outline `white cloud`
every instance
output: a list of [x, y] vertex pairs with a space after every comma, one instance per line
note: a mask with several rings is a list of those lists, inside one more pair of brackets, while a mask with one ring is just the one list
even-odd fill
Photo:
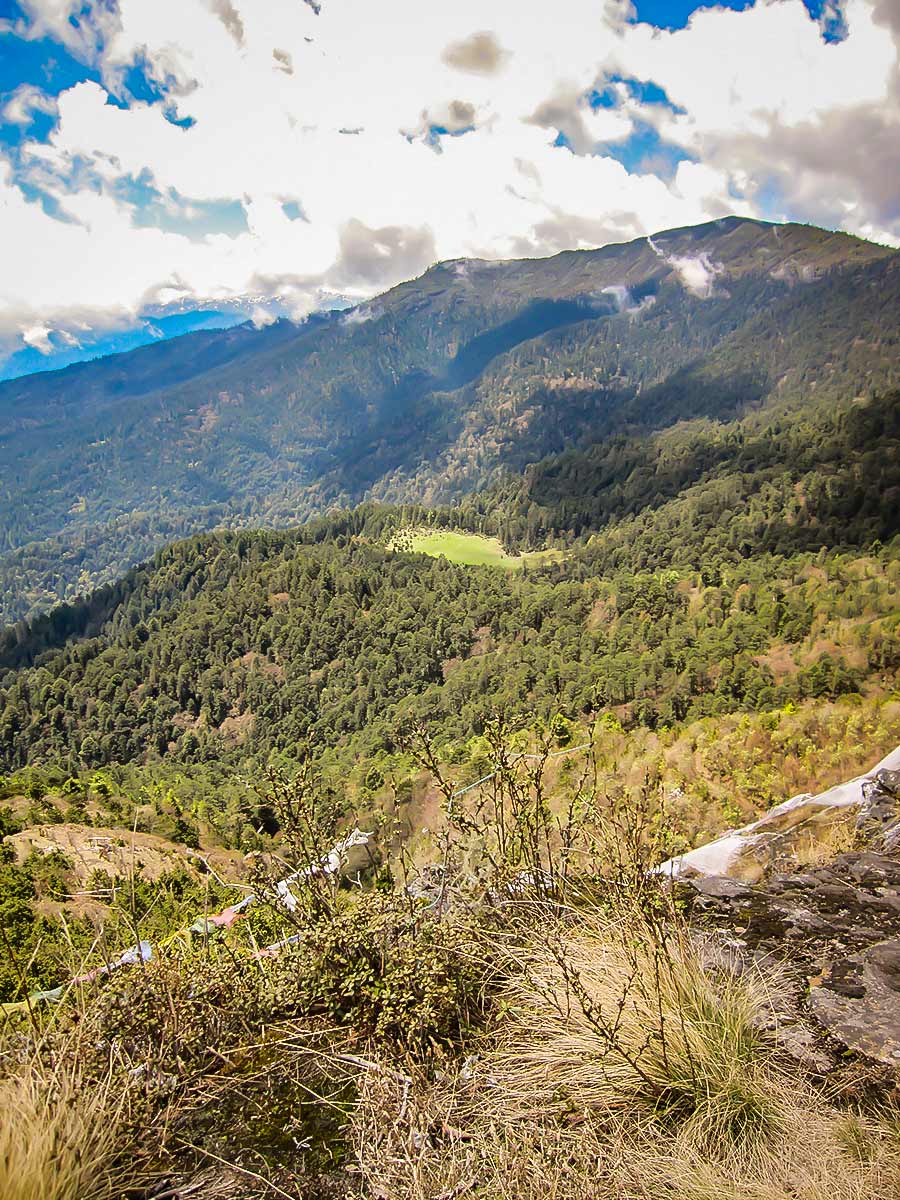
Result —
[[494, 75], [503, 70], [510, 56], [508, 51], [503, 48], [494, 32], [490, 30], [481, 30], [447, 46], [441, 56], [442, 61], [449, 66], [465, 73], [480, 75]]
[[380, 315], [380, 307], [375, 304], [362, 304], [349, 309], [340, 319], [341, 325], [346, 326], [354, 326], [367, 323]]
[[702, 252], [697, 256], [668, 254], [648, 237], [648, 243], [655, 254], [673, 269], [685, 290], [702, 299], [708, 299], [716, 294], [716, 277], [722, 273], [723, 267], [711, 260], [708, 252]]
[[53, 348], [50, 339], [52, 329], [45, 325], [37, 324], [23, 330], [22, 340], [26, 346], [38, 350], [41, 354], [48, 355]]
[[49, 95], [36, 86], [29, 84], [22, 84], [13, 91], [0, 110], [4, 122], [24, 127], [31, 123], [35, 113], [57, 114], [57, 103], [54, 97]]
[[[120, 321], [151, 298], [273, 296], [299, 316], [336, 293], [360, 300], [427, 267], [431, 259], [538, 254], [632, 237], [735, 212], [768, 214], [773, 203], [784, 216], [821, 221], [885, 240], [900, 241], [900, 189], [895, 158], [900, 135], [899, 21], [892, 30], [892, 0], [845, 0], [846, 39], [827, 45], [800, 0], [760, 0], [744, 13], [713, 8], [697, 12], [686, 29], [669, 33], [628, 21], [629, 0], [559, 0], [552, 11], [516, 0], [455, 0], [454, 5], [423, 5], [420, 0], [388, 0], [375, 11], [370, 0], [269, 4], [248, 0], [25, 0], [27, 36], [53, 36], [100, 69], [106, 88], [120, 89], [130, 63], [147, 64], [165, 100], [121, 108], [98, 83], [78, 83], [53, 101], [25, 91], [5, 98], [6, 118], [24, 125], [32, 112], [58, 106], [58, 123], [47, 144], [25, 141], [17, 176], [0, 160], [0, 337], [46, 328], [76, 330], [72, 322]], [[690, 156], [672, 172], [630, 171], [608, 153], [648, 126]], [[643, 102], [620, 82], [616, 108], [592, 106], [591, 91], [617, 76], [655, 82], [678, 108]], [[140, 227], [134, 202], [152, 192], [159, 211], [194, 226]], [[695, 260], [673, 266], [698, 294], [714, 287], [715, 264]], [[209, 214], [225, 201], [244, 207], [246, 230], [218, 233]], [[64, 220], [49, 216], [17, 187], [21, 177], [51, 196]], [[285, 204], [301, 210], [304, 219], [288, 219]], [[571, 150], [552, 145], [562, 133]]]
[[600, 294], [610, 296], [613, 300], [619, 312], [634, 316], [643, 313], [657, 301], [655, 295], [649, 294], [638, 300], [629, 288], [623, 285], [610, 285], [601, 289]]
[[692, 152], [704, 166], [726, 173], [733, 187], [753, 206], [774, 190], [781, 197], [783, 216], [838, 226], [883, 241], [900, 242], [900, 182], [895, 149], [900, 142], [900, 20], [890, 14], [897, 0], [843, 0], [845, 39], [828, 44], [800, 0], [758, 0], [753, 8], [740, 12], [709, 8], [696, 12], [687, 28], [669, 33], [638, 24], [614, 45], [604, 64], [607, 69], [655, 81], [682, 112], [658, 106], [652, 120], [662, 136]]
[[49, 37], [59, 42], [84, 61], [94, 65], [101, 60], [103, 48], [118, 31], [119, 19], [116, 4], [101, 0], [85, 3], [81, 0], [19, 0], [19, 6], [26, 19], [14, 23], [20, 34], [33, 40]]

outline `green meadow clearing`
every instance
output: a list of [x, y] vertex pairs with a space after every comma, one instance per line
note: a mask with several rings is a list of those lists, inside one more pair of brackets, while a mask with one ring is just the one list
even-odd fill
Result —
[[442, 556], [455, 563], [473, 566], [486, 565], [508, 570], [519, 570], [525, 565], [537, 565], [562, 557], [561, 552], [555, 550], [537, 551], [519, 555], [509, 555], [497, 538], [457, 531], [416, 529], [402, 531], [393, 538], [389, 548], [427, 554], [434, 557]]

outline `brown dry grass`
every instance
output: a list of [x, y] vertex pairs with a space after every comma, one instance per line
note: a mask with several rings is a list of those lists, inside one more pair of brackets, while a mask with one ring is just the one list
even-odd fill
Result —
[[128, 1168], [122, 1166], [123, 1102], [110, 1077], [101, 1083], [86, 1084], [80, 1075], [77, 1063], [61, 1063], [54, 1069], [45, 1069], [36, 1060], [19, 1073], [0, 1082], [0, 1195], [6, 1200], [118, 1200], [129, 1186], [139, 1182]]
[[626, 1121], [598, 1124], [590, 1119], [565, 1125], [538, 1119], [527, 1124], [475, 1119], [464, 1095], [453, 1097], [446, 1084], [417, 1094], [398, 1123], [404, 1099], [396, 1084], [371, 1076], [356, 1121], [360, 1169], [369, 1195], [379, 1200], [452, 1200], [464, 1196], [476, 1200], [809, 1200], [896, 1200], [900, 1193], [900, 1153], [895, 1135], [887, 1125], [834, 1115], [821, 1116], [800, 1104], [780, 1143], [765, 1154], [726, 1165], [652, 1131], [638, 1129]]
[[[369, 1200], [693, 1200], [900, 1200], [900, 1120], [841, 1113], [810, 1085], [794, 1063], [787, 1067], [771, 1017], [787, 1003], [776, 975], [731, 961], [711, 943], [698, 942], [648, 893], [641, 907], [623, 902], [619, 910], [550, 911], [545, 905], [501, 936], [495, 929], [472, 953], [488, 950], [509, 976], [493, 1028], [476, 1042], [477, 1056], [413, 1062], [346, 1051], [346, 1031], [290, 1031], [268, 1046], [266, 1061], [235, 1074], [221, 1070], [222, 1055], [192, 1076], [164, 1121], [172, 1146], [198, 1152], [177, 1161], [184, 1174], [183, 1194], [221, 1200], [268, 1195], [308, 1200], [314, 1195]], [[136, 1194], [149, 1159], [161, 1162], [161, 1128], [145, 1128], [135, 1146], [128, 1139], [137, 1110], [128, 1112], [120, 1084], [130, 1074], [87, 1076], [78, 1067], [97, 1046], [97, 1029], [83, 1013], [65, 1053], [42, 1051], [0, 1083], [0, 1195], [5, 1200], [114, 1200]], [[357, 1070], [358, 1100], [345, 1128], [354, 1170], [318, 1176], [267, 1166], [258, 1154], [235, 1161], [234, 1149], [194, 1147], [191, 1117], [221, 1110], [227, 1129], [233, 1100], [248, 1125], [265, 1117], [265, 1080], [290, 1068], [289, 1058], [301, 1073], [308, 1101], [320, 1094], [310, 1062], [323, 1061], [322, 1104], [334, 1110], [333, 1080]], [[186, 1022], [190, 1016], [173, 992], [161, 1009]], [[220, 1048], [224, 1039], [192, 1024], [193, 1034]], [[203, 1015], [207, 999], [195, 995], [196, 976], [187, 991]]]
[[627, 911], [611, 919], [599, 913], [580, 918], [578, 926], [555, 937], [540, 936], [529, 948], [507, 995], [509, 1017], [504, 1023], [491, 1071], [503, 1087], [505, 1108], [530, 1116], [536, 1111], [581, 1111], [659, 1121], [682, 1130], [690, 1142], [703, 1146], [741, 1144], [750, 1139], [777, 1135], [783, 1124], [783, 1081], [774, 1068], [770, 1045], [759, 1031], [771, 1009], [779, 978], [751, 967], [739, 975], [726, 967], [705, 967], [701, 948], [675, 920], [665, 933], [639, 912]]
[[360, 1172], [376, 1200], [451, 1200], [460, 1195], [496, 1200], [744, 1200], [900, 1200], [900, 1137], [895, 1123], [844, 1114], [830, 1107], [794, 1069], [786, 1070], [776, 1038], [759, 1032], [771, 1016], [773, 987], [759, 970], [734, 971], [720, 961], [714, 965], [682, 932], [660, 941], [651, 923], [632, 913], [611, 922], [595, 914], [558, 939], [542, 934], [530, 943], [507, 995], [505, 1014], [480, 1059], [430, 1081], [418, 1076], [405, 1082], [390, 1071], [367, 1073], [352, 1128]]
[[854, 811], [846, 812], [838, 810], [830, 820], [812, 821], [805, 822], [796, 833], [791, 848], [791, 860], [798, 866], [817, 866], [831, 862], [839, 855], [851, 851], [857, 845], [856, 815]]

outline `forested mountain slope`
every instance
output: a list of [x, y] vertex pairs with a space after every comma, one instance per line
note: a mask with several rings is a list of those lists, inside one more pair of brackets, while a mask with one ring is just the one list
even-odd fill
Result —
[[[900, 661], [897, 611], [900, 457], [897, 394], [760, 425], [757, 414], [731, 424], [693, 423], [649, 438], [609, 440], [590, 450], [543, 461], [516, 485], [474, 496], [453, 508], [366, 506], [285, 532], [229, 532], [190, 538], [87, 599], [8, 629], [0, 640], [0, 756], [7, 769], [42, 761], [63, 762], [69, 770], [127, 761], [262, 763], [272, 752], [294, 753], [309, 742], [346, 768], [392, 750], [397, 729], [412, 717], [426, 719], [442, 738], [465, 741], [497, 710], [525, 720], [561, 718], [574, 723], [608, 710], [627, 727], [667, 725], [742, 709], [767, 710], [806, 699], [868, 694], [890, 686]], [[555, 562], [516, 575], [388, 549], [397, 531], [426, 523], [536, 540], [552, 535], [566, 552]]]
[[2, 613], [11, 620], [117, 575], [173, 536], [229, 524], [291, 524], [314, 513], [368, 498], [441, 504], [493, 484], [532, 462], [610, 436], [640, 436], [689, 418], [730, 420], [759, 409], [781, 412], [884, 394], [900, 381], [897, 348], [900, 276], [897, 253], [839, 233], [731, 219], [594, 251], [567, 252], [545, 260], [446, 263], [345, 315], [264, 329], [198, 334], [158, 347], [0, 386], [0, 467], [4, 479], [0, 524]]

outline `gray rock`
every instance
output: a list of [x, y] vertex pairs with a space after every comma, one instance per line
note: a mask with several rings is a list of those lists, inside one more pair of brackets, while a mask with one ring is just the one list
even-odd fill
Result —
[[895, 823], [900, 815], [900, 770], [892, 770], [883, 768], [875, 771], [871, 777], [863, 781], [861, 789], [862, 793], [862, 801], [857, 814], [856, 826], [858, 831], [871, 835], [878, 832]]
[[838, 959], [831, 963], [826, 975], [810, 992], [809, 1007], [819, 1024], [849, 1049], [891, 1067], [900, 1067], [900, 937], [878, 943], [858, 955]]
[[750, 894], [751, 890], [746, 884], [726, 876], [718, 875], [700, 876], [690, 879], [690, 884], [697, 893], [716, 899], [726, 899], [733, 900], [739, 897], [745, 897]]
[[827, 1053], [827, 1043], [842, 1046], [892, 1068], [900, 1068], [900, 912], [900, 858], [868, 851], [837, 856], [831, 863], [747, 885], [724, 877], [685, 878], [679, 885], [688, 900], [695, 921], [706, 930], [714, 929], [726, 947], [740, 945], [744, 953], [762, 963], [778, 963], [793, 981], [794, 1002], [800, 1023], [779, 1029], [782, 1047], [806, 1068], [823, 1071], [838, 1060]]

